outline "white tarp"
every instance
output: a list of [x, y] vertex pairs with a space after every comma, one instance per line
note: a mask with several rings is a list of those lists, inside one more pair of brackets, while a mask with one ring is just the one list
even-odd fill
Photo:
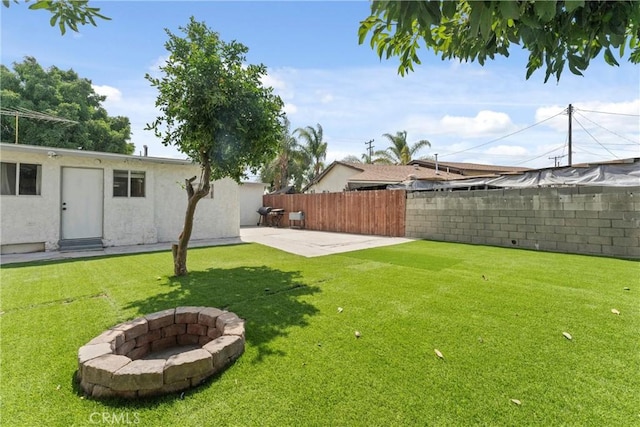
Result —
[[422, 190], [441, 190], [461, 188], [526, 188], [550, 186], [608, 186], [619, 187], [640, 186], [640, 164], [639, 159], [634, 159], [633, 163], [619, 164], [605, 164], [588, 167], [570, 167], [538, 170], [525, 172], [517, 175], [506, 175], [488, 178], [475, 178], [447, 181], [407, 181], [399, 185], [389, 186], [390, 189]]

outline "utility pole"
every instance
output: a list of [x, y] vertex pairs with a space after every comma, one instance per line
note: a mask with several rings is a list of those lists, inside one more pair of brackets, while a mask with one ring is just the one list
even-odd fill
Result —
[[560, 161], [560, 159], [565, 157], [567, 155], [563, 155], [559, 156], [555, 156], [547, 158], [549, 159], [553, 159], [554, 161], [554, 167], [559, 167], [560, 165], [559, 159]]
[[374, 142], [374, 139], [372, 139], [364, 143], [367, 145], [367, 149], [369, 162], [367, 163], [372, 163], [373, 149], [372, 143]]
[[571, 167], [572, 165], [572, 113], [573, 109], [572, 104], [569, 104], [568, 109], [568, 162], [568, 166]]

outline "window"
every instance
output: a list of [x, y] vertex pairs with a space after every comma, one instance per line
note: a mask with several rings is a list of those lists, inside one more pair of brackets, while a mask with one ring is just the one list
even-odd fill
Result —
[[38, 164], [14, 163], [1, 162], [0, 172], [1, 188], [0, 194], [5, 195], [41, 195], [41, 188], [42, 166]]
[[0, 176], [2, 181], [1, 190], [1, 195], [16, 195], [16, 163], [8, 163], [2, 162], [1, 165]]
[[114, 170], [113, 181], [113, 197], [145, 197], [145, 171], [140, 171]]
[[113, 197], [128, 197], [128, 171], [114, 170], [113, 189]]
[[136, 172], [132, 171], [130, 174], [130, 197], [145, 197], [145, 172]]

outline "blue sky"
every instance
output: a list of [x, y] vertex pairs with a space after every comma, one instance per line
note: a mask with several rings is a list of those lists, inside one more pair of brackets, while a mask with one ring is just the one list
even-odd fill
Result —
[[[567, 116], [561, 112], [571, 103], [577, 109], [573, 126], [574, 163], [640, 156], [640, 67], [622, 59], [620, 67], [609, 67], [601, 57], [593, 61], [584, 77], [574, 76], [567, 69], [558, 84], [554, 79], [544, 84], [544, 71], [537, 71], [529, 80], [525, 79], [526, 53], [516, 46], [509, 58], [502, 58], [484, 64], [443, 61], [426, 50], [421, 52], [422, 65], [405, 77], [397, 75], [397, 59], [380, 60], [368, 44], [358, 45], [357, 29], [360, 21], [368, 16], [368, 1], [281, 2], [147, 1], [90, 1], [113, 20], [98, 22], [98, 27], [81, 27], [80, 33], [69, 32], [64, 36], [48, 24], [50, 16], [42, 11], [29, 11], [23, 3], [1, 8], [1, 62], [7, 66], [33, 55], [41, 65], [75, 70], [81, 77], [91, 80], [96, 91], [108, 96], [104, 106], [111, 115], [127, 115], [132, 121], [132, 140], [138, 153], [147, 144], [151, 155], [162, 157], [184, 157], [172, 147], [165, 147], [143, 126], [155, 118], [155, 91], [144, 78], [145, 73], [154, 73], [167, 55], [165, 27], [178, 34], [178, 27], [187, 25], [190, 15], [205, 23], [228, 41], [234, 39], [249, 47], [248, 62], [266, 64], [269, 74], [265, 80], [282, 98], [293, 129], [321, 123], [328, 146], [328, 162], [364, 153], [366, 141], [373, 139], [375, 150], [389, 146], [381, 134], [407, 130], [409, 142], [427, 138], [433, 146], [418, 155], [438, 155], [439, 160], [533, 167], [554, 166], [554, 156], [567, 155]], [[544, 123], [522, 130], [548, 118]], [[567, 156], [558, 160], [566, 165]]]

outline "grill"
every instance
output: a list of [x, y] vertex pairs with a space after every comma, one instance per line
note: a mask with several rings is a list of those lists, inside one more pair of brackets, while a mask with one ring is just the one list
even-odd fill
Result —
[[270, 207], [260, 207], [257, 211], [260, 215], [260, 219], [257, 225], [269, 226], [274, 227], [279, 227], [283, 216], [284, 216], [284, 209], [277, 209]]
[[272, 209], [272, 207], [263, 207], [265, 206], [258, 208], [257, 212], [260, 216], [260, 218], [257, 224], [257, 226], [264, 225], [262, 226], [267, 226], [268, 224], [268, 216]]

